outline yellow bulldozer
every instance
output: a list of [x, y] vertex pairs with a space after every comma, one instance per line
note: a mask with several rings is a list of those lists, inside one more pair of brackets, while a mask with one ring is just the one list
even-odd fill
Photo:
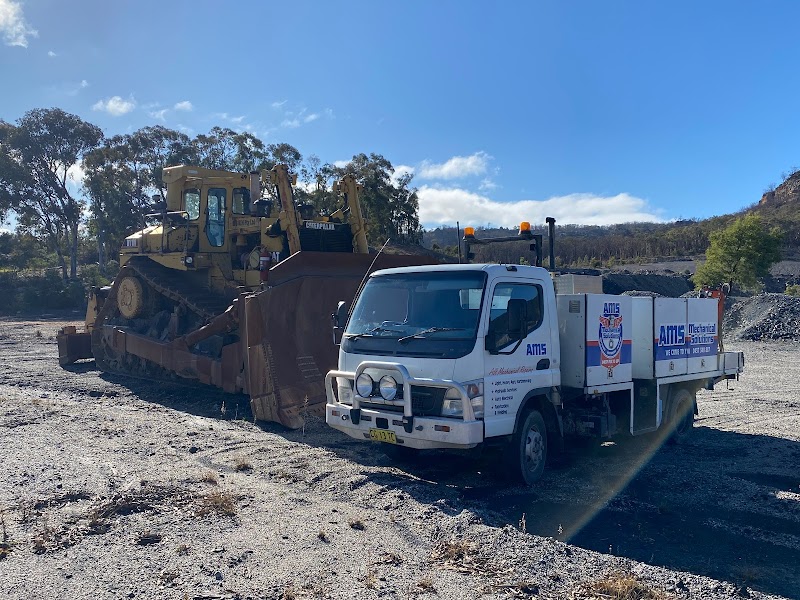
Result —
[[266, 172], [238, 173], [187, 166], [164, 167], [162, 177], [167, 186], [167, 197], [160, 211], [146, 216], [154, 223], [128, 236], [120, 253], [120, 271], [110, 286], [91, 290], [84, 333], [67, 326], [58, 335], [59, 361], [63, 367], [83, 358], [93, 358], [104, 371], [151, 379], [198, 382], [218, 387], [227, 392], [249, 394], [254, 417], [294, 428], [302, 426], [305, 415], [325, 410], [324, 374], [336, 365], [336, 348], [330, 332], [330, 317], [340, 299], [352, 300], [369, 270], [436, 262], [427, 256], [370, 254], [359, 199], [361, 187], [350, 174], [332, 186], [340, 206], [330, 215], [317, 215], [312, 205], [296, 205], [293, 190], [297, 178], [283, 165], [278, 165]]

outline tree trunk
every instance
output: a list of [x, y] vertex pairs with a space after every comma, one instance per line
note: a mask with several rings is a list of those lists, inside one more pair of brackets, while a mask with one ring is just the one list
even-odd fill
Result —
[[57, 255], [59, 260], [59, 264], [61, 268], [62, 274], [62, 278], [65, 282], [68, 279], [67, 274], [67, 268], [65, 258], [63, 254], [59, 245], [57, 245], [56, 248]]
[[78, 241], [78, 227], [76, 223], [72, 228], [70, 232], [70, 278], [74, 279], [77, 275], [77, 263]]

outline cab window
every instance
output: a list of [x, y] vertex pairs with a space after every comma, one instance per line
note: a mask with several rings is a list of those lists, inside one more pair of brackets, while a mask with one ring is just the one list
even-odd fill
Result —
[[184, 209], [188, 215], [189, 220], [195, 220], [199, 218], [200, 210], [200, 190], [196, 189], [188, 189], [184, 191]]
[[496, 286], [493, 293], [490, 314], [490, 321], [487, 336], [493, 336], [496, 348], [501, 348], [511, 343], [513, 332], [509, 332], [507, 307], [510, 299], [520, 299], [526, 301], [526, 336], [535, 330], [543, 323], [543, 303], [542, 288], [538, 285], [511, 283], [501, 283]]
[[226, 188], [210, 188], [208, 192], [207, 217], [206, 231], [209, 242], [212, 246], [219, 247], [223, 246], [225, 241], [225, 222], [226, 192]]
[[250, 190], [245, 187], [233, 188], [232, 213], [241, 215], [250, 213]]

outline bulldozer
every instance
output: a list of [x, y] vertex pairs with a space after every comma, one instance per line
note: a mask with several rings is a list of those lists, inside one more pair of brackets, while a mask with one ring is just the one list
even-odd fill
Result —
[[427, 256], [370, 253], [359, 198], [361, 187], [350, 174], [333, 184], [338, 208], [330, 214], [319, 215], [312, 205], [297, 205], [294, 196], [295, 175], [283, 164], [261, 172], [237, 173], [182, 165], [163, 168], [162, 176], [167, 188], [166, 201], [156, 198], [160, 210], [147, 215], [151, 222], [126, 238], [120, 252], [120, 271], [110, 286], [91, 289], [83, 333], [66, 326], [57, 336], [60, 364], [64, 367], [84, 358], [93, 358], [103, 371], [142, 378], [204, 384], [249, 396], [253, 416], [259, 420], [278, 422], [289, 428], [300, 428], [308, 415], [325, 411], [324, 374], [336, 365], [337, 350], [330, 333], [331, 314], [340, 299], [352, 300], [368, 273], [374, 269], [435, 263]]

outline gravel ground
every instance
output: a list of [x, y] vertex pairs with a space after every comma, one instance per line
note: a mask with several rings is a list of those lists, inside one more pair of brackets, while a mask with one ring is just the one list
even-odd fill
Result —
[[608, 598], [610, 582], [634, 582], [654, 594], [634, 597], [717, 598], [800, 597], [800, 389], [796, 367], [800, 354], [796, 343], [730, 342], [728, 348], [745, 350], [748, 369], [740, 381], [700, 395], [698, 425], [687, 443], [660, 448], [654, 439], [574, 446], [535, 489], [510, 487], [493, 475], [496, 455], [427, 453], [417, 465], [394, 465], [375, 446], [351, 440], [311, 418], [304, 432], [253, 424], [244, 397], [101, 374], [91, 361], [64, 371], [57, 367], [55, 333], [62, 321], [6, 319], [0, 323], [0, 598], [361, 598], [431, 596], [446, 598]]

